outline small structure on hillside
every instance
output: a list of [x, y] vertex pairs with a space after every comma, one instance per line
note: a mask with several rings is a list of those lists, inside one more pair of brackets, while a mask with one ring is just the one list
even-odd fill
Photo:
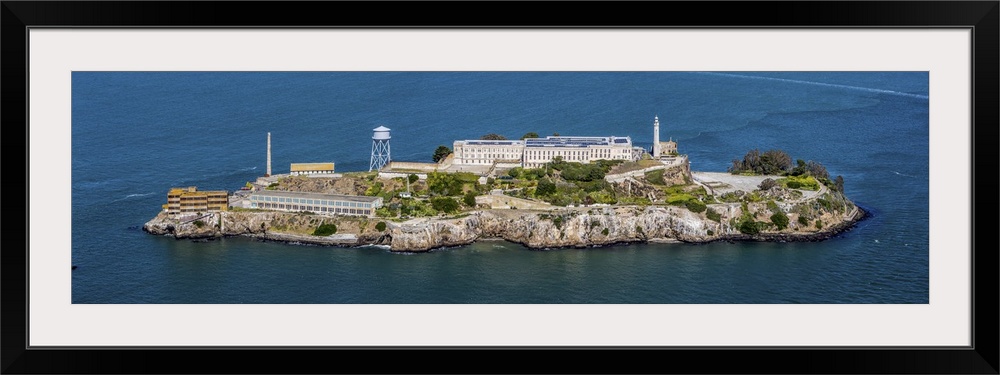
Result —
[[332, 161], [328, 163], [292, 163], [290, 166], [290, 175], [311, 175], [334, 174], [335, 165]]

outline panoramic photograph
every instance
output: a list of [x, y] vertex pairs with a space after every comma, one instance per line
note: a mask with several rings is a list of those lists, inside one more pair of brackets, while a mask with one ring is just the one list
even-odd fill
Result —
[[72, 303], [76, 304], [927, 304], [929, 300], [929, 78], [927, 72], [521, 72], [150, 72], [74, 71], [72, 77]]

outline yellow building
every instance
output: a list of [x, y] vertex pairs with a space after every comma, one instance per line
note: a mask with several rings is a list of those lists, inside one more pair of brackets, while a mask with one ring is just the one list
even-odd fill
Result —
[[331, 162], [329, 163], [292, 163], [290, 167], [291, 175], [301, 175], [324, 174], [333, 174], [335, 165]]
[[166, 210], [169, 215], [181, 215], [203, 213], [226, 211], [228, 207], [228, 191], [197, 191], [196, 187], [192, 186], [185, 188], [173, 188], [168, 191]]
[[677, 143], [671, 139], [671, 140], [664, 142], [660, 142], [661, 156], [676, 156], [678, 153], [677, 147]]

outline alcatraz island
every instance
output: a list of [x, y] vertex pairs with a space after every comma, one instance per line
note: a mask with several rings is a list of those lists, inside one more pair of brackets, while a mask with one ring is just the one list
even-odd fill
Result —
[[337, 173], [333, 162], [293, 163], [285, 174], [271, 174], [271, 134], [267, 133], [267, 173], [233, 192], [182, 187], [169, 189], [166, 202], [157, 216], [142, 226], [149, 233], [199, 241], [239, 235], [265, 240], [337, 246], [387, 246], [391, 251], [416, 252], [468, 244], [478, 240], [502, 239], [536, 249], [567, 247], [593, 247], [636, 242], [791, 241], [821, 241], [848, 229], [867, 214], [844, 196], [843, 177], [831, 178], [822, 163], [797, 159], [780, 150], [750, 150], [723, 172], [691, 172], [688, 156], [680, 153], [674, 139], [661, 142], [659, 117], [653, 121], [653, 143], [650, 149], [634, 146], [630, 136], [541, 136], [531, 131], [517, 140], [490, 133], [476, 140], [455, 140], [450, 148], [443, 145], [433, 151], [433, 163], [393, 161], [390, 152], [390, 129], [381, 126], [373, 130], [370, 171]]

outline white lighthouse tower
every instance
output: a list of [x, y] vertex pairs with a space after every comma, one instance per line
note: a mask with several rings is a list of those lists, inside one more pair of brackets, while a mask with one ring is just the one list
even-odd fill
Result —
[[659, 128], [659, 124], [658, 115], [654, 117], [654, 127], [653, 142], [652, 157], [657, 160], [661, 155], [660, 135]]
[[379, 170], [387, 164], [391, 160], [390, 151], [390, 129], [380, 125], [378, 128], [373, 129], [373, 140], [371, 158], [370, 167], [369, 171], [375, 170]]

